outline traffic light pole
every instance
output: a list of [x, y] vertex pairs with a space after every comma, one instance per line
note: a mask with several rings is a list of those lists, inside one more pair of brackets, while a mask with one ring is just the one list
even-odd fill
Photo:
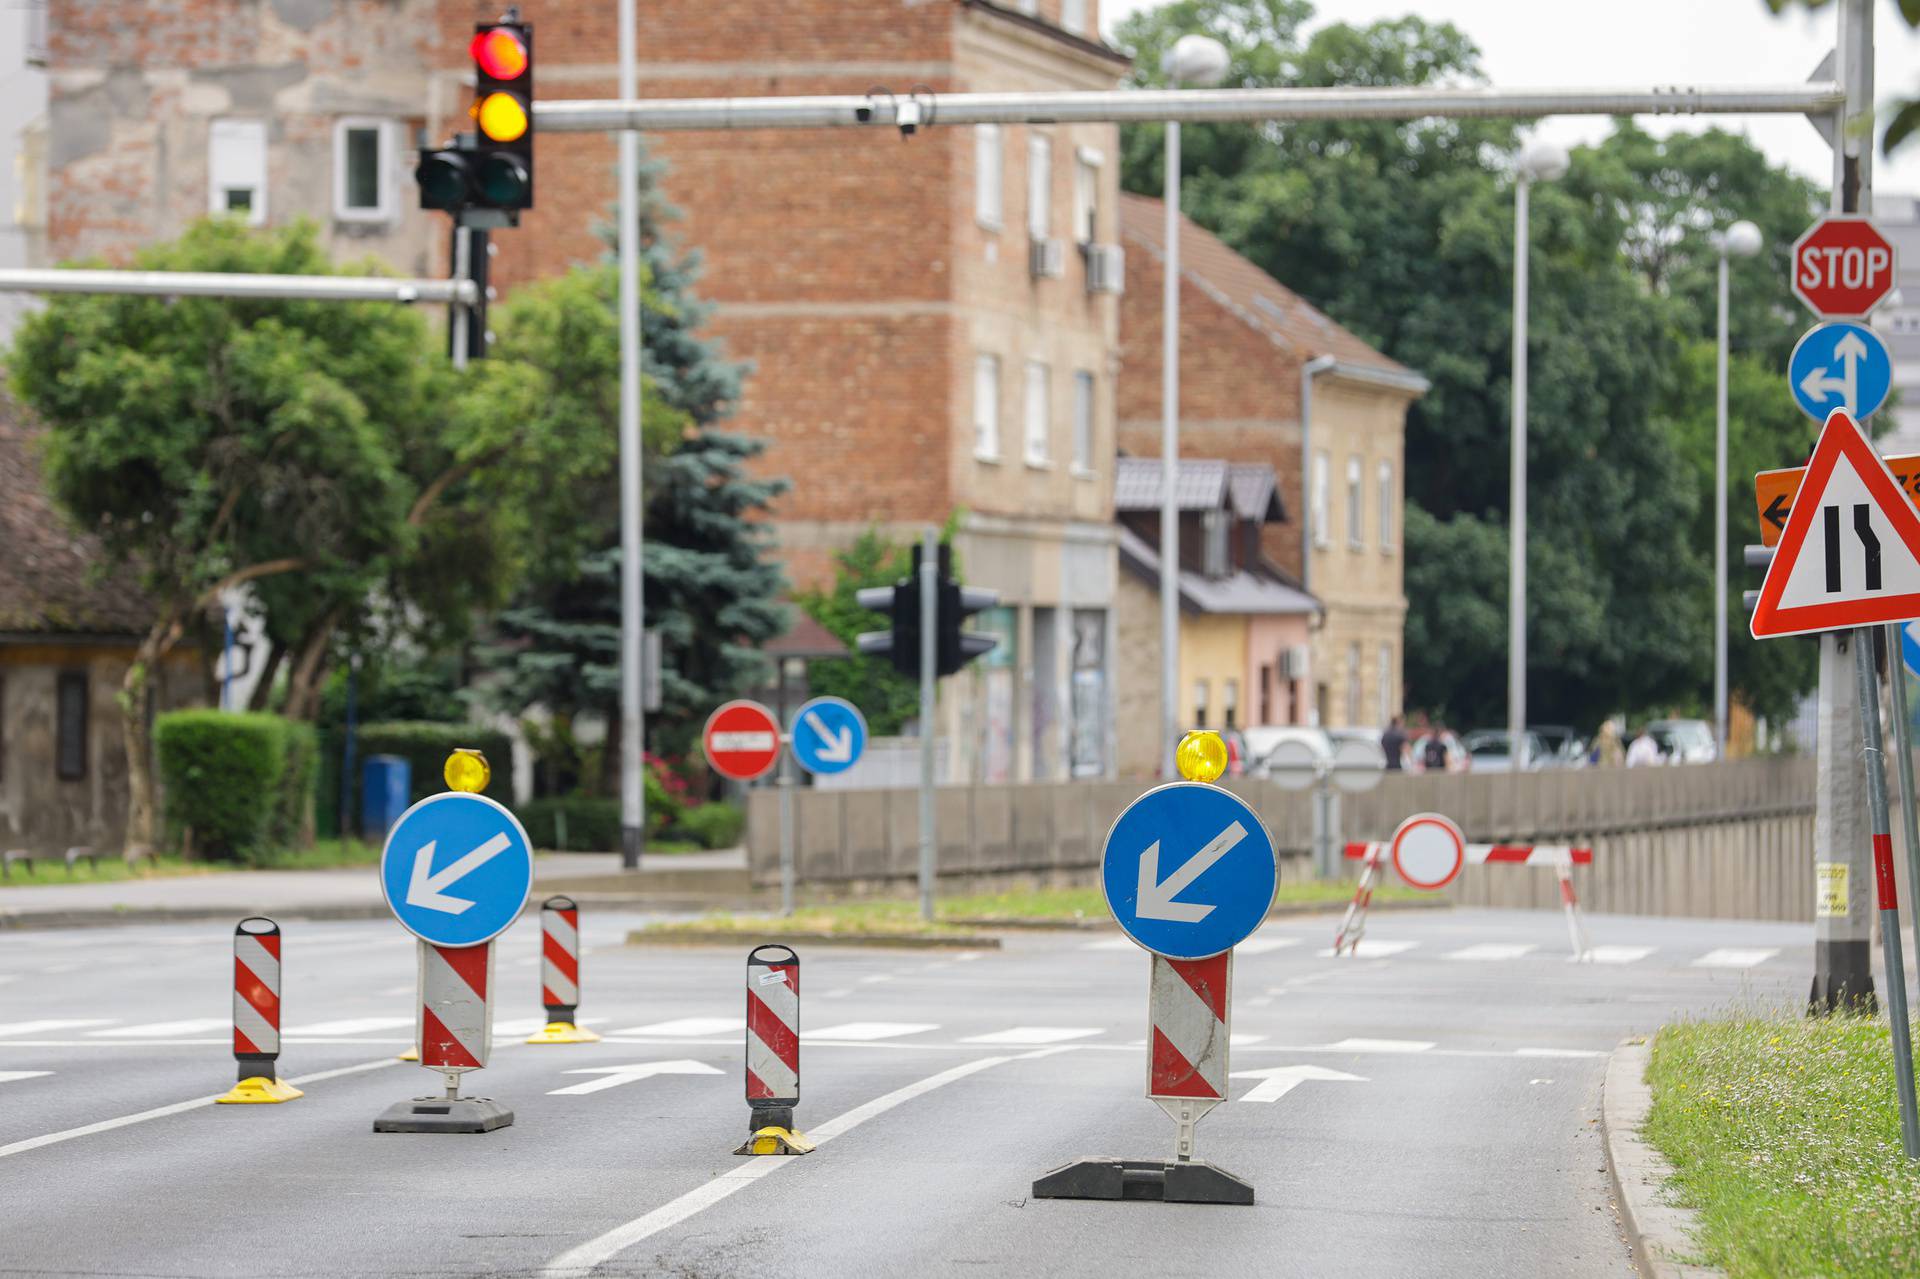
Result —
[[919, 569], [920, 648], [919, 661], [920, 706], [919, 723], [921, 753], [919, 799], [919, 881], [921, 919], [930, 921], [934, 918], [935, 840], [934, 801], [935, 772], [934, 733], [935, 710], [939, 544], [937, 531], [930, 527], [924, 532]]
[[[640, 247], [638, 222], [639, 138], [630, 128], [620, 132], [618, 144], [618, 211], [620, 392], [618, 429], [621, 548], [621, 714], [620, 729], [622, 865], [631, 871], [640, 867], [645, 825], [643, 679], [638, 665], [644, 641], [643, 554], [643, 467], [641, 417], [641, 380]], [[625, 97], [636, 93], [636, 0], [619, 0], [618, 91]]]

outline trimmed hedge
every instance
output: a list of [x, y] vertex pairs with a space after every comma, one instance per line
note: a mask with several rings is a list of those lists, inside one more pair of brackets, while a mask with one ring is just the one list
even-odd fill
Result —
[[[619, 800], [582, 796], [535, 799], [522, 807], [518, 814], [536, 848], [575, 851], [618, 851], [621, 847], [621, 816]], [[565, 840], [561, 841], [560, 818], [564, 814]]]
[[159, 777], [163, 789], [162, 812], [169, 844], [177, 848], [190, 839], [195, 852], [214, 859], [240, 860], [278, 848], [302, 846], [310, 834], [318, 745], [313, 727], [271, 715], [202, 709], [169, 712], [156, 717], [154, 735]]
[[708, 849], [732, 848], [739, 844], [745, 827], [746, 817], [743, 809], [730, 803], [715, 802], [697, 805], [680, 816], [673, 829]]

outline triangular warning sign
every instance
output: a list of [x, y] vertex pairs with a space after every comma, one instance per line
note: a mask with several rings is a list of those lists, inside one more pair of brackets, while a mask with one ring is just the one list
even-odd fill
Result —
[[1758, 639], [1920, 619], [1920, 518], [1856, 421], [1840, 410], [1829, 415], [1807, 468], [1751, 618], [1751, 633]]

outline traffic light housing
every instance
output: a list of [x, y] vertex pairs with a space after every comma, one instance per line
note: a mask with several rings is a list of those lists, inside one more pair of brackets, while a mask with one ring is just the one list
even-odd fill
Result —
[[892, 586], [861, 589], [855, 596], [861, 607], [886, 616], [889, 621], [889, 630], [863, 633], [856, 637], [857, 650], [863, 654], [887, 657], [894, 670], [909, 678], [917, 678], [919, 670], [920, 640], [920, 600], [919, 579], [916, 573]]
[[[468, 50], [474, 65], [475, 93], [468, 112], [475, 129], [436, 149], [422, 149], [415, 173], [420, 189], [420, 207], [452, 212], [463, 225], [516, 225], [518, 212], [534, 205], [533, 47], [531, 24], [520, 21], [515, 8], [497, 22], [477, 24]], [[472, 217], [477, 209], [493, 216]]]
[[[860, 590], [855, 598], [862, 607], [889, 617], [890, 630], [860, 634], [856, 641], [859, 653], [887, 657], [894, 670], [911, 679], [919, 678], [921, 643], [921, 548], [914, 547], [912, 572], [894, 585]], [[952, 577], [950, 546], [940, 545], [936, 581], [935, 676], [942, 677], [956, 673], [971, 661], [995, 649], [999, 640], [993, 636], [964, 630], [965, 619], [999, 603], [997, 591], [963, 586]]]
[[956, 673], [971, 661], [992, 651], [999, 644], [996, 636], [964, 630], [966, 619], [998, 604], [998, 593], [991, 590], [964, 586], [947, 575], [948, 549], [942, 545], [937, 622], [936, 673], [942, 677]]

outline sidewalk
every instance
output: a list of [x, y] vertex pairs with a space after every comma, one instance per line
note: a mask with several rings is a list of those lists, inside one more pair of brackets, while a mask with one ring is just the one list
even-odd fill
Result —
[[[89, 882], [83, 873], [69, 884], [0, 888], [0, 930], [240, 918], [253, 913], [281, 919], [381, 918], [389, 914], [374, 866], [320, 870], [231, 871], [108, 882]], [[638, 872], [623, 871], [615, 854], [552, 853], [538, 857], [530, 908], [552, 893], [565, 893], [584, 902], [679, 909], [745, 903], [751, 896], [744, 849], [649, 855]]]

